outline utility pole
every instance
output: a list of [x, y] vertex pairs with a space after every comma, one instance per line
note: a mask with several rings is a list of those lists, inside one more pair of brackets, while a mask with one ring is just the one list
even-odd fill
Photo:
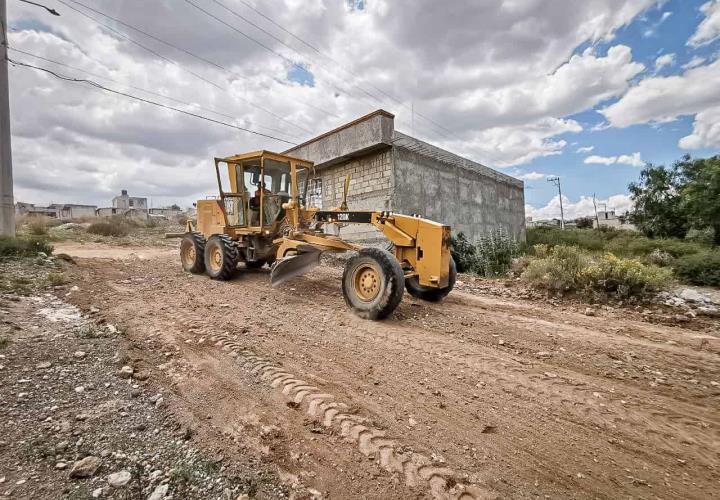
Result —
[[560, 178], [559, 176], [549, 177], [546, 181], [551, 182], [557, 186], [558, 190], [560, 204], [561, 216], [561, 229], [563, 230], [565, 229], [564, 214], [562, 195]]
[[0, 236], [15, 236], [15, 212], [13, 190], [12, 161], [8, 78], [7, 41], [7, 25], [6, 0], [0, 0], [0, 18], [2, 33], [2, 42], [0, 50], [0, 56], [2, 60], [0, 64]]
[[599, 219], [598, 215], [596, 199], [595, 193], [593, 193], [593, 202], [595, 215], [596, 225], [597, 229], [600, 229]]
[[[7, 15], [6, 0], [0, 0], [0, 21], [2, 33], [2, 40], [0, 44], [0, 85], [0, 236], [15, 236], [15, 214], [13, 186], [11, 140], [9, 94], [8, 71], [8, 60]], [[49, 13], [56, 16], [60, 15], [57, 11], [44, 5], [28, 0], [19, 0], [22, 2], [43, 8]]]

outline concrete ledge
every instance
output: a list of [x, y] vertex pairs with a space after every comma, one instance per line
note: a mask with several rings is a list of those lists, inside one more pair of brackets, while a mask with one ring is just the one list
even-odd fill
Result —
[[370, 152], [390, 147], [394, 136], [394, 115], [382, 110], [378, 110], [371, 113], [283, 152], [284, 154], [314, 162], [316, 167], [324, 167], [343, 162], [351, 158], [364, 155]]

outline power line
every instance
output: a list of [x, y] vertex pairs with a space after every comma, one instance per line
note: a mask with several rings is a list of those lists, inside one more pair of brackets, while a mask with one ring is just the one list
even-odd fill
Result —
[[[195, 108], [234, 120], [238, 120], [237, 117], [224, 113], [215, 109], [202, 106], [196, 103], [192, 103], [140, 87], [118, 81], [108, 77], [96, 74], [80, 68], [36, 54], [12, 47], [8, 47], [9, 50], [33, 57], [53, 64], [77, 71], [93, 77], [109, 81], [116, 84], [162, 98], [180, 104]], [[296, 139], [300, 138], [281, 130], [257, 124], [253, 124], [257, 128], [264, 129]]]
[[[129, 36], [115, 29], [99, 20], [67, 3], [63, 0], [56, 0], [64, 5], [74, 11], [91, 20], [97, 24], [107, 29], [121, 38], [126, 40], [159, 58], [185, 71], [199, 79], [227, 93], [226, 89], [189, 69], [186, 68], [177, 62], [163, 55], [141, 43]], [[239, 96], [231, 96], [241, 100], [265, 112], [282, 121], [300, 129], [307, 133], [312, 134], [311, 130], [292, 122], [281, 116], [263, 107], [245, 99]], [[100, 13], [100, 14], [113, 20], [110, 16]]]
[[[280, 58], [290, 65], [299, 69], [305, 71], [304, 67], [296, 62], [253, 37], [247, 34], [233, 25], [225, 21], [202, 7], [201, 7], [191, 0], [184, 0], [184, 1], [210, 18], [234, 31], [249, 40]], [[339, 87], [332, 83], [329, 84], [337, 91], [343, 93], [349, 93], [348, 91]], [[380, 101], [375, 96], [374, 99]], [[370, 106], [375, 106], [372, 102]]]
[[52, 70], [45, 68], [7, 58], [10, 63], [20, 66], [45, 72], [61, 80], [78, 83], [85, 83], [90, 85], [95, 88], [118, 95], [141, 102], [180, 113], [210, 122], [238, 130], [278, 141], [295, 146], [297, 144], [287, 140], [246, 128], [187, 111], [127, 93], [106, 87], [98, 83], [88, 79], [81, 79], [62, 75]]
[[[66, 0], [86, 9], [139, 33], [166, 46], [170, 47], [206, 64], [210, 65], [231, 75], [246, 80], [250, 80], [249, 78], [239, 73], [235, 72], [224, 66], [216, 62], [199, 55], [184, 48], [158, 37], [147, 31], [137, 27], [81, 2], [76, 0]], [[339, 117], [328, 111], [310, 104], [299, 101], [302, 104], [330, 116]], [[247, 100], [246, 102], [264, 111], [264, 109]], [[311, 131], [305, 130], [306, 132], [311, 133]]]
[[[272, 19], [244, 0], [238, 0], [243, 4], [280, 29], [305, 45], [320, 55], [326, 58], [338, 66], [357, 80], [362, 81], [361, 77], [341, 63], [284, 27]], [[414, 111], [411, 107], [393, 95], [382, 90], [370, 82], [365, 82], [369, 86], [392, 101], [404, 107], [421, 118], [434, 125], [438, 128], [445, 131], [459, 139], [454, 132], [422, 114]], [[234, 10], [226, 6], [218, 0], [211, 0], [234, 15], [262, 31], [292, 50], [294, 50], [282, 41], [262, 28], [253, 23]], [[354, 85], [368, 95], [381, 102], [381, 100], [374, 96], [358, 85]], [[441, 132], [442, 135], [447, 136]]]

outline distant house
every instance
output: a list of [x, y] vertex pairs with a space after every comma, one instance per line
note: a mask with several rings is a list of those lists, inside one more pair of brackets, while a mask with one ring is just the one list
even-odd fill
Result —
[[97, 206], [93, 205], [73, 204], [52, 204], [47, 207], [56, 210], [56, 217], [62, 220], [76, 219], [82, 217], [94, 217], [96, 214]]
[[15, 205], [15, 212], [17, 216], [21, 216], [25, 215], [30, 216], [44, 216], [53, 218], [57, 218], [57, 211], [53, 208], [36, 206], [31, 203], [17, 202]]
[[124, 210], [147, 211], [148, 207], [147, 198], [143, 197], [130, 197], [127, 190], [121, 190], [121, 194], [113, 198], [112, 203], [112, 207], [117, 209]]
[[617, 216], [614, 210], [597, 211], [597, 220], [593, 220], [593, 228], [602, 227], [630, 230], [638, 230], [633, 224], [629, 222], [627, 216]]
[[164, 217], [170, 219], [175, 217], [183, 213], [182, 208], [175, 206], [170, 207], [158, 208], [149, 208], [149, 215], [151, 216]]

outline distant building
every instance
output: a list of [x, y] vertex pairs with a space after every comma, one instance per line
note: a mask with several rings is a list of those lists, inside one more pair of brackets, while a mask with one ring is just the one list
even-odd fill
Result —
[[129, 196], [127, 190], [121, 190], [121, 194], [113, 198], [111, 207], [122, 210], [129, 210], [133, 209], [137, 211], [147, 211], [148, 207], [147, 198], [141, 197], [133, 197]]
[[55, 209], [48, 207], [44, 207], [36, 206], [31, 203], [17, 202], [15, 205], [15, 212], [17, 216], [21, 216], [25, 215], [30, 216], [44, 216], [53, 218], [57, 218], [57, 213]]
[[94, 217], [96, 214], [97, 206], [93, 205], [73, 204], [52, 204], [47, 207], [56, 210], [56, 217], [62, 220], [66, 220], [84, 217]]
[[597, 219], [593, 221], [593, 227], [596, 228], [601, 227], [605, 227], [628, 230], [637, 230], [636, 226], [629, 222], [627, 216], [617, 216], [614, 210], [597, 211]]
[[171, 207], [157, 208], [149, 208], [149, 215], [151, 216], [164, 217], [170, 219], [175, 217], [183, 213], [182, 209], [176, 205]]
[[97, 207], [93, 205], [75, 204], [51, 204], [48, 206], [39, 206], [29, 203], [18, 202], [16, 205], [16, 215], [43, 216], [63, 220], [68, 220], [83, 217], [92, 217], [96, 215]]

